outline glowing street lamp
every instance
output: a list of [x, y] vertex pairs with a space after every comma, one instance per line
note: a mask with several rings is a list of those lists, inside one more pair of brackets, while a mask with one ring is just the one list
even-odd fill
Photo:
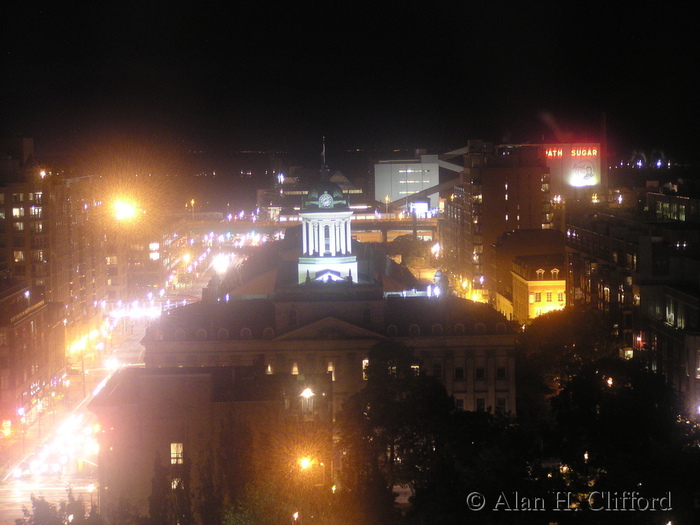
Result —
[[114, 210], [114, 215], [117, 220], [121, 222], [133, 220], [136, 217], [138, 209], [135, 203], [130, 201], [120, 199], [120, 200], [115, 201], [113, 206]]
[[225, 274], [228, 268], [229, 264], [229, 259], [228, 255], [223, 254], [219, 254], [214, 257], [212, 264], [217, 274], [221, 274], [221, 275]]
[[306, 399], [308, 399], [316, 394], [309, 388], [305, 388], [301, 393], [300, 396]]

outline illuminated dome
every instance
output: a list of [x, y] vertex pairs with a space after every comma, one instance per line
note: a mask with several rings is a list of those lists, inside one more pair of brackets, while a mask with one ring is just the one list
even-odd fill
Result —
[[338, 185], [329, 181], [322, 181], [313, 186], [302, 200], [301, 207], [301, 212], [324, 211], [341, 211], [349, 209], [349, 202]]

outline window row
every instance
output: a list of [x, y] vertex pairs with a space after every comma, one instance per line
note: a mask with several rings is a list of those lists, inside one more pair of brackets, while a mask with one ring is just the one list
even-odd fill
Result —
[[[535, 303], [542, 302], [542, 296], [543, 296], [542, 292], [536, 292], [530, 294], [530, 303]], [[547, 302], [554, 302], [555, 292], [548, 291], [544, 293], [546, 303]], [[565, 297], [564, 292], [556, 292], [556, 302], [563, 302]]]

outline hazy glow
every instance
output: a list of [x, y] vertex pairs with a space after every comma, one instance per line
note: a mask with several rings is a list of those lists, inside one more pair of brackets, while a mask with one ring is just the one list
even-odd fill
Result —
[[114, 210], [115, 218], [120, 221], [127, 221], [132, 219], [136, 216], [137, 210], [136, 205], [132, 202], [127, 201], [123, 200], [117, 200], [114, 204]]
[[300, 396], [305, 398], [307, 399], [313, 396], [315, 396], [314, 395], [313, 391], [309, 388], [305, 388], [307, 389], [304, 389], [300, 395]]
[[229, 264], [229, 256], [224, 254], [219, 254], [214, 257], [212, 264], [215, 271], [219, 274], [224, 274], [228, 268]]

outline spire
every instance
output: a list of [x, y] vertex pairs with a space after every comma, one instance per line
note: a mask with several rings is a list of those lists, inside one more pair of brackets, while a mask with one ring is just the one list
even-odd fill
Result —
[[320, 181], [326, 181], [330, 179], [330, 170], [326, 163], [326, 149], [325, 136], [323, 136], [322, 141], [322, 150], [321, 155], [322, 159], [322, 163], [320, 171]]

